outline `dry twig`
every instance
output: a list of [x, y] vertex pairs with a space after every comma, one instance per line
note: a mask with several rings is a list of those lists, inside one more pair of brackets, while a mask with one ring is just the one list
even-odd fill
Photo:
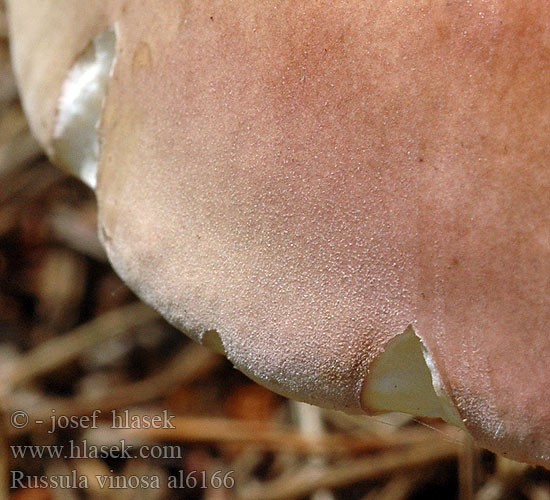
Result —
[[43, 343], [10, 366], [9, 370], [3, 381], [3, 391], [4, 395], [16, 386], [27, 383], [37, 376], [50, 372], [77, 357], [86, 350], [103, 341], [125, 333], [131, 328], [158, 318], [158, 313], [141, 302], [137, 302], [116, 310], [107, 313], [77, 328], [72, 332]]
[[319, 468], [312, 468], [306, 467], [294, 474], [263, 483], [241, 487], [237, 492], [236, 500], [288, 500], [301, 498], [320, 488], [339, 488], [359, 481], [376, 479], [393, 473], [397, 471], [403, 471], [432, 464], [439, 461], [456, 457], [458, 450], [457, 445], [442, 441], [433, 443], [433, 442], [421, 444], [404, 449], [392, 451], [350, 462], [341, 462], [336, 465]]
[[93, 410], [108, 411], [118, 408], [124, 408], [154, 400], [165, 395], [176, 386], [192, 382], [215, 367], [221, 361], [220, 357], [199, 345], [190, 343], [158, 372], [143, 380], [133, 383], [114, 386], [103, 396], [95, 397], [85, 394], [68, 399], [44, 399], [39, 406], [29, 408], [17, 394], [12, 394], [8, 401], [9, 407], [6, 412], [24, 409], [29, 414], [29, 425], [23, 430], [10, 427], [10, 436], [14, 436], [33, 429], [37, 426], [36, 421], [46, 421], [50, 418], [52, 409], [56, 409], [57, 414], [79, 416], [92, 414]]
[[179, 416], [171, 420], [176, 429], [142, 429], [131, 432], [151, 440], [193, 442], [211, 442], [239, 444], [245, 446], [253, 445], [259, 448], [316, 454], [351, 454], [368, 451], [375, 451], [395, 447], [424, 444], [433, 442], [433, 432], [422, 430], [411, 432], [404, 432], [398, 439], [366, 435], [326, 434], [317, 437], [306, 436], [295, 430], [286, 428], [269, 423], [220, 418]]

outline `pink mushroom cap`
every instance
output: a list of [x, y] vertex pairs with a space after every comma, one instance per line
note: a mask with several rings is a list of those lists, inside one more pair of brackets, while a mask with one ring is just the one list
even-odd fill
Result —
[[365, 396], [376, 361], [410, 326], [423, 345], [439, 394], [446, 397], [478, 444], [521, 461], [550, 466], [550, 185], [550, 3], [540, 0], [445, 1], [241, 0], [236, 1], [8, 0], [14, 62], [24, 103], [34, 132], [55, 161], [59, 101], [69, 69], [97, 35], [111, 26], [116, 34], [116, 54], [101, 113], [97, 192], [101, 237], [114, 268], [136, 293], [194, 339], [221, 348], [237, 369], [277, 392], [318, 405], [350, 411], [374, 412]]

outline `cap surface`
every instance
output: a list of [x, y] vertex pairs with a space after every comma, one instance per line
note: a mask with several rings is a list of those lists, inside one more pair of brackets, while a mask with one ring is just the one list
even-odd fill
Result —
[[[215, 329], [230, 360], [242, 371], [279, 392], [325, 406], [361, 410], [361, 393], [372, 362], [411, 324], [429, 352], [443, 387], [475, 439], [483, 446], [530, 463], [550, 465], [550, 408], [545, 392], [549, 381], [550, 267], [550, 6], [544, 1], [407, 2], [251, 1], [111, 2], [108, 23], [100, 13], [93, 36], [109, 23], [117, 25], [117, 58], [107, 92], [101, 128], [102, 149], [97, 190], [102, 238], [114, 267], [139, 295], [198, 340]], [[34, 91], [23, 89], [31, 109]]]

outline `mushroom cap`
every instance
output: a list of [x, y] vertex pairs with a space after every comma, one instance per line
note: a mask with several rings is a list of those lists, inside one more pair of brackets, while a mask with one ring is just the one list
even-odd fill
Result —
[[179, 2], [60, 0], [9, 0], [16, 72], [34, 131], [51, 154], [56, 108], [65, 74], [92, 38], [111, 24], [117, 28], [116, 60], [104, 104], [100, 130], [101, 150], [97, 191], [101, 236], [114, 268], [139, 295], [196, 340], [221, 347], [237, 369], [280, 393], [323, 406], [352, 411], [372, 411], [364, 395], [375, 362], [410, 325], [426, 349], [433, 376], [479, 445], [532, 464], [550, 465], [550, 411], [548, 397], [550, 345], [550, 132], [550, 4], [541, 0], [446, 2], [396, 0], [391, 2], [259, 0]]

